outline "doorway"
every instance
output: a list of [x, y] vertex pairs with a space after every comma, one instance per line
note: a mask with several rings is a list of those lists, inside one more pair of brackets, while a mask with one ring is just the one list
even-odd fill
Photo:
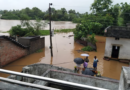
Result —
[[114, 58], [118, 58], [119, 56], [119, 54], [120, 46], [112, 46], [112, 53], [111, 57]]

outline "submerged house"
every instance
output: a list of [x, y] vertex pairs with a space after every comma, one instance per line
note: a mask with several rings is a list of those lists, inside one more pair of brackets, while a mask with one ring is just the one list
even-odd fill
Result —
[[14, 61], [16, 61], [16, 60], [21, 58], [32, 53], [36, 52], [36, 51], [45, 47], [45, 37], [36, 36], [34, 37], [21, 37], [20, 36], [19, 41], [17, 41], [10, 37], [6, 36], [0, 36], [0, 67], [2, 67]]
[[107, 59], [114, 59], [112, 58], [119, 60], [130, 60], [130, 28], [128, 27], [110, 26], [112, 27], [108, 27], [105, 31], [106, 41], [105, 49], [105, 53], [104, 58]]

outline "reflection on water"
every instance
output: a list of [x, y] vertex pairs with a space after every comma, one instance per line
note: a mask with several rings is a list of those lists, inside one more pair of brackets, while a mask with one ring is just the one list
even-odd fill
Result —
[[[73, 23], [68, 21], [52, 21], [52, 29], [74, 29], [76, 26], [77, 25]], [[21, 24], [20, 20], [0, 20], [0, 31], [6, 31], [10, 30], [12, 26], [21, 25]], [[43, 29], [48, 30], [49, 30], [49, 24], [47, 24], [47, 26]], [[31, 22], [34, 22], [34, 20], [31, 20]]]
[[[33, 54], [20, 59], [4, 67], [4, 69], [14, 70], [15, 71], [19, 71], [19, 73], [22, 69], [23, 65], [27, 65], [39, 62], [40, 63], [44, 63], [53, 65], [67, 68], [72, 69], [74, 69], [75, 63], [73, 62], [74, 58], [80, 57], [82, 58], [86, 58], [82, 56], [79, 55], [83, 53], [87, 53], [91, 56], [89, 56], [89, 62], [90, 60], [88, 67], [93, 67], [93, 60], [94, 56], [97, 56], [98, 60], [99, 60], [97, 69], [101, 72], [102, 76], [109, 77], [109, 78], [118, 79], [120, 78], [121, 68], [123, 66], [128, 66], [127, 64], [121, 63], [117, 61], [107, 61], [103, 60], [104, 55], [105, 45], [106, 38], [102, 36], [96, 36], [97, 41], [98, 41], [96, 45], [97, 45], [97, 52], [93, 51], [94, 52], [79, 52], [76, 50], [81, 50], [81, 49], [83, 46], [74, 42], [74, 37], [68, 37], [68, 36], [73, 34], [74, 33], [69, 33], [67, 34], [63, 33], [61, 34], [57, 34], [52, 38], [53, 44], [53, 56], [55, 57], [51, 58], [51, 56], [49, 47], [50, 45], [49, 36], [46, 36], [45, 39], [45, 47], [43, 52], [39, 53], [35, 53]], [[8, 75], [2, 74], [1, 76], [7, 77], [6, 76]], [[21, 65], [22, 66], [17, 66], [17, 65]]]

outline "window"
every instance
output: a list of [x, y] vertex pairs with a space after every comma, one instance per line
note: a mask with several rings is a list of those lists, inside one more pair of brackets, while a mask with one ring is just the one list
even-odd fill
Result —
[[115, 40], [119, 40], [119, 38], [115, 38]]

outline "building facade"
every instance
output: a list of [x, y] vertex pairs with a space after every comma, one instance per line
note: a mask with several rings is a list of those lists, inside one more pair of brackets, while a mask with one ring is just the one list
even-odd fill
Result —
[[123, 60], [130, 60], [130, 28], [126, 27], [110, 27], [106, 29], [105, 32], [106, 40], [105, 51], [104, 58], [111, 58]]

